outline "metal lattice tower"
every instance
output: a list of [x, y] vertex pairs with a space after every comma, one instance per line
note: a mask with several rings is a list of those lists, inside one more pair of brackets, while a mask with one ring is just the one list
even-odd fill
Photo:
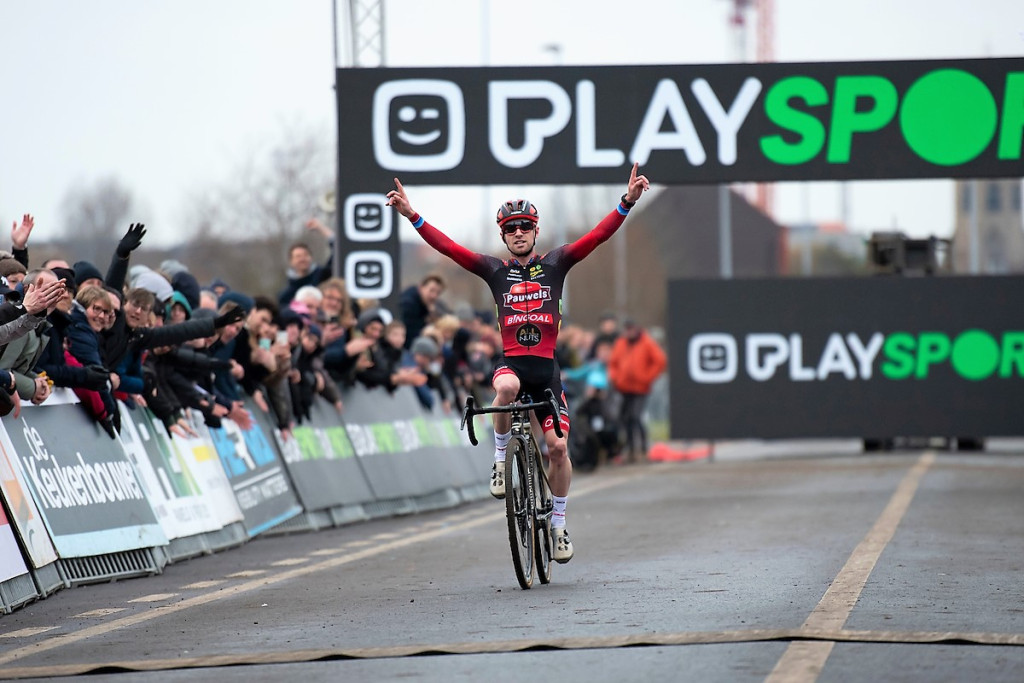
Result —
[[346, 67], [380, 67], [385, 65], [386, 49], [384, 27], [384, 0], [334, 0], [335, 26], [345, 28], [342, 34], [346, 39], [343, 48], [343, 54], [339, 54], [339, 47], [337, 39], [339, 32], [335, 31], [335, 50], [336, 64]]

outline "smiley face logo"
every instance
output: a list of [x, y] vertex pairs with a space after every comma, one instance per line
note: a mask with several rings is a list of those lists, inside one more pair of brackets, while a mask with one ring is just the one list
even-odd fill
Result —
[[391, 237], [392, 229], [393, 211], [388, 209], [385, 195], [374, 193], [358, 193], [346, 197], [342, 217], [344, 233], [347, 239], [354, 242], [371, 242], [386, 241]]
[[375, 157], [380, 167], [394, 171], [437, 171], [453, 169], [461, 163], [465, 146], [465, 111], [462, 91], [454, 82], [431, 79], [407, 79], [383, 83], [375, 90], [373, 107], [373, 144]]
[[[441, 139], [444, 132], [441, 128], [441, 109], [438, 107], [421, 104], [419, 108], [410, 103], [397, 109], [397, 120], [405, 125], [400, 127], [396, 126], [391, 127], [398, 139], [410, 146], [424, 148]], [[414, 132], [418, 129], [423, 129], [425, 132]]]
[[393, 287], [393, 262], [390, 254], [383, 251], [353, 251], [348, 254], [345, 260], [344, 274], [350, 297], [355, 298], [385, 298], [391, 294]]

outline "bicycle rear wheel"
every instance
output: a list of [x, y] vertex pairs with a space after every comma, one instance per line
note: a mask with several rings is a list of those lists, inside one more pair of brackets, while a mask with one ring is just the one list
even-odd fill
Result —
[[551, 513], [553, 509], [553, 502], [540, 451], [534, 442], [535, 515], [535, 527], [534, 532], [537, 575], [542, 584], [548, 584], [551, 579], [551, 575], [553, 544], [553, 537], [551, 527]]
[[522, 436], [512, 438], [508, 445], [505, 464], [506, 510], [510, 547], [517, 580], [523, 589], [528, 589], [532, 586], [534, 574], [534, 530], [535, 526], [534, 501], [530, 494], [528, 470], [528, 453], [525, 440]]

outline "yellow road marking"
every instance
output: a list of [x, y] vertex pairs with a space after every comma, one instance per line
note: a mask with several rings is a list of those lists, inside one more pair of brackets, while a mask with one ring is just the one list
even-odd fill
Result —
[[283, 566], [294, 566], [307, 563], [309, 560], [308, 558], [300, 557], [296, 557], [294, 558], [289, 558], [273, 562], [269, 565], [274, 567]]
[[[927, 452], [922, 455], [901, 481], [886, 507], [869, 532], [857, 546], [818, 604], [804, 622], [802, 630], [841, 631], [857, 602], [869, 577], [907, 510], [925, 473], [935, 461], [935, 453]], [[765, 681], [769, 683], [813, 683], [819, 676], [834, 646], [834, 642], [792, 642]]]
[[152, 594], [143, 596], [127, 601], [129, 603], [139, 603], [158, 602], [167, 600], [177, 596], [177, 593], [160, 593], [156, 594]]
[[314, 551], [308, 554], [311, 556], [327, 556], [339, 554], [345, 552], [346, 548], [328, 548]]
[[209, 588], [220, 585], [226, 582], [224, 579], [218, 579], [214, 580], [204, 580], [188, 584], [182, 587], [184, 589], [202, 589]]
[[102, 608], [89, 611], [76, 615], [71, 618], [97, 618], [107, 616], [124, 611], [126, 608]]
[[266, 570], [245, 570], [226, 575], [226, 578], [248, 578], [258, 576], [266, 573]]
[[0, 638], [22, 638], [29, 637], [55, 629], [56, 627], [52, 626], [50, 627], [32, 627], [6, 633], [0, 633]]

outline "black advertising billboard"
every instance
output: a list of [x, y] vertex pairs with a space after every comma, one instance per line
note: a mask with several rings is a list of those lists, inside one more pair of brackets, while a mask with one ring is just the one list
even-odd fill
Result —
[[[338, 75], [341, 168], [346, 179], [364, 175], [386, 185], [395, 174], [411, 184], [459, 184], [516, 183], [543, 184], [621, 183], [635, 160], [649, 177], [663, 184], [801, 180], [944, 177], [1012, 177], [1020, 175], [1024, 118], [1024, 58], [925, 61], [492, 68], [340, 69]], [[382, 192], [389, 188], [377, 185], [368, 190]]]
[[1021, 176], [1024, 123], [1024, 58], [911, 61], [558, 67], [339, 69], [337, 73], [339, 136], [339, 268], [354, 296], [387, 299], [398, 285], [397, 234], [384, 198], [396, 175], [409, 185], [554, 184], [622, 183], [634, 161], [658, 184], [705, 184], [722, 182]]
[[1024, 277], [969, 277], [733, 280], [724, 281], [676, 280], [669, 284], [669, 332], [672, 436], [676, 438], [740, 438], [945, 436], [954, 437], [1010, 436], [1024, 433], [1019, 407], [1024, 404], [1024, 324], [1018, 311], [1024, 292]]

